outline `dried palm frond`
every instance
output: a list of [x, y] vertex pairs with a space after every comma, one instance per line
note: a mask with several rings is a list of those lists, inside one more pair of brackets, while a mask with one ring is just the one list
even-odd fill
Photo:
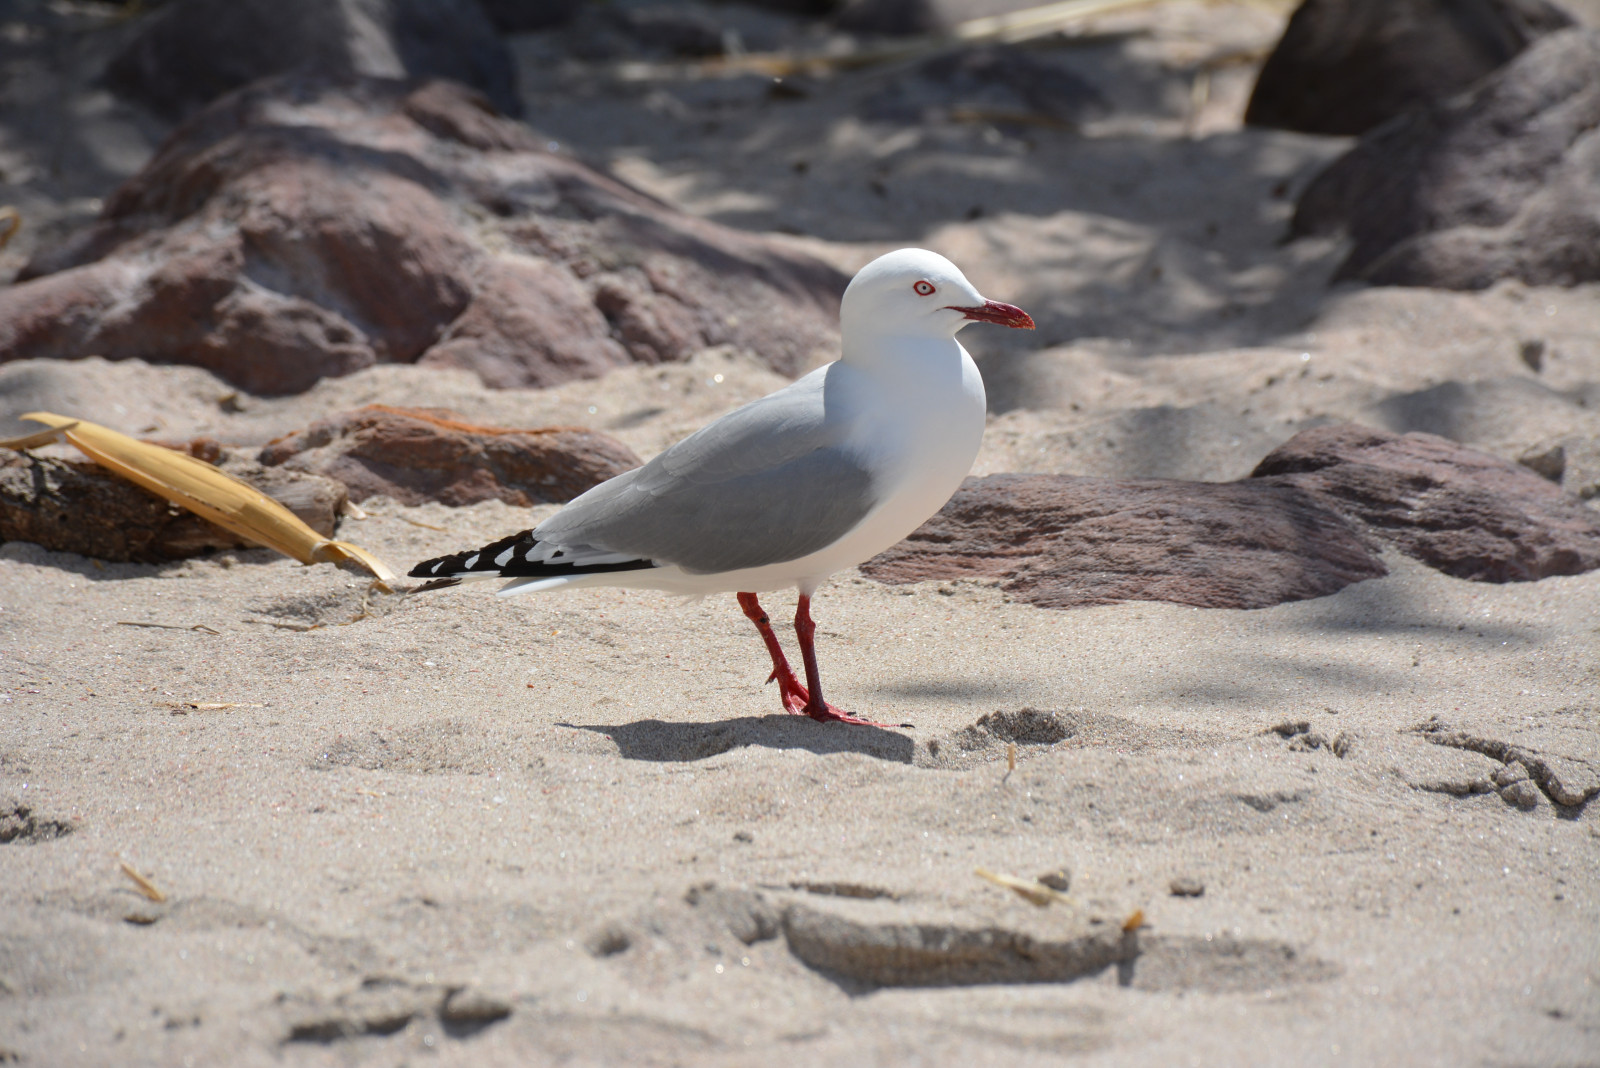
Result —
[[269, 547], [304, 563], [353, 561], [387, 584], [396, 580], [396, 573], [375, 555], [350, 543], [322, 537], [276, 500], [207, 463], [172, 449], [140, 441], [94, 423], [45, 412], [31, 412], [20, 418], [49, 425], [53, 430], [4, 444], [24, 448], [59, 435], [110, 471], [247, 540]]

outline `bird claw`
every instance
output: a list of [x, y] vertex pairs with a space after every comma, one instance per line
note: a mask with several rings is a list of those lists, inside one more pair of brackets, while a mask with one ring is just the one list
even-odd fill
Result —
[[880, 723], [854, 716], [824, 701], [819, 708], [812, 708], [808, 690], [792, 678], [787, 681], [780, 680], [783, 707], [790, 715], [803, 715], [821, 723], [835, 723], [893, 729], [896, 725]]
[[801, 710], [818, 722], [835, 722], [850, 725], [867, 726], [885, 729], [893, 729], [900, 725], [882, 723], [861, 718], [842, 711], [829, 704], [825, 704], [824, 709], [817, 712]]

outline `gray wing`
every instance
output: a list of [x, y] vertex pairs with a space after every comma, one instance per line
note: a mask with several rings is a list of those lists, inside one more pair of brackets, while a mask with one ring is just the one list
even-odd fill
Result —
[[541, 541], [637, 555], [695, 573], [712, 573], [767, 565], [801, 558], [841, 538], [876, 506], [872, 471], [843, 443], [854, 413], [840, 391], [845, 374], [836, 363], [727, 415], [666, 450], [648, 463], [588, 491], [533, 531]]

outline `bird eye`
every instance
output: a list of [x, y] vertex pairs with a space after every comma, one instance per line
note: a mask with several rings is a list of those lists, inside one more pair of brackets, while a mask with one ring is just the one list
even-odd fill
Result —
[[919, 280], [914, 285], [914, 291], [921, 296], [927, 296], [935, 293], [935, 286], [926, 280]]

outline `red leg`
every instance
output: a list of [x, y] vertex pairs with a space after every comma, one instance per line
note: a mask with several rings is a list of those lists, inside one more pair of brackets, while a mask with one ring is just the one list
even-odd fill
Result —
[[850, 724], [889, 727], [894, 725], [877, 723], [853, 716], [827, 703], [823, 698], [819, 668], [814, 645], [815, 625], [809, 613], [810, 597], [801, 593], [798, 599], [795, 621], [795, 626], [805, 668], [808, 697], [802, 710], [813, 719], [823, 722], [840, 722]]
[[767, 615], [760, 605], [756, 593], [737, 593], [737, 599], [744, 613], [756, 626], [772, 659], [773, 671], [767, 681], [778, 681], [781, 700], [785, 709], [792, 714], [803, 714], [809, 699], [808, 691], [798, 682], [789, 665]]

